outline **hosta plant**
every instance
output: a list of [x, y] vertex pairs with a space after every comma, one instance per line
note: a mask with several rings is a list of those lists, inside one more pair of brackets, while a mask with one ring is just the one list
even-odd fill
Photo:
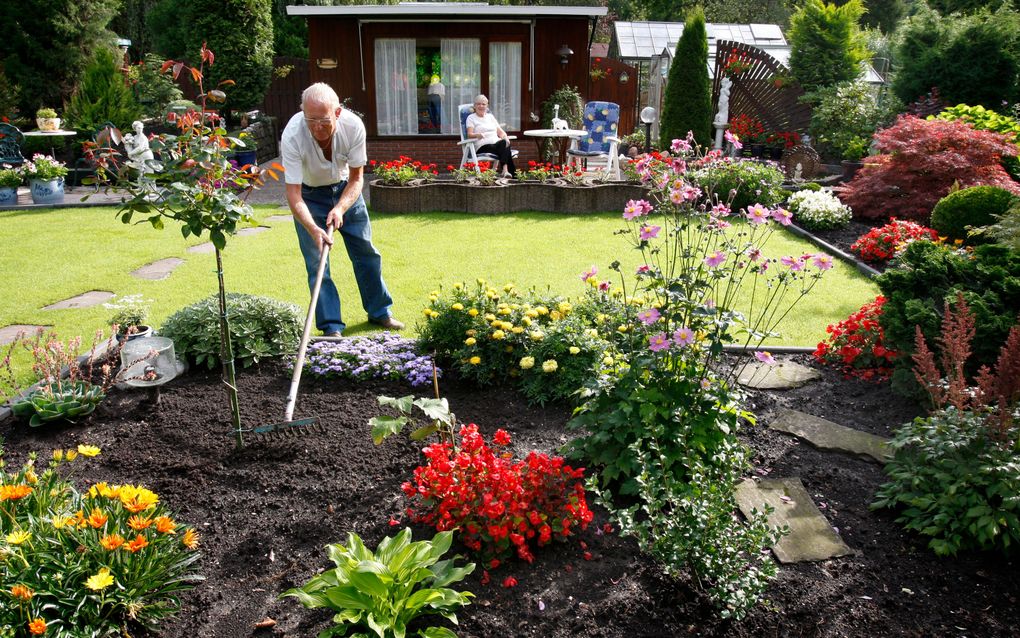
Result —
[[154, 629], [159, 621], [176, 613], [180, 606], [179, 595], [202, 578], [196, 571], [199, 538], [194, 529], [179, 522], [160, 502], [158, 495], [141, 486], [96, 484], [86, 492], [79, 492], [66, 476], [87, 457], [100, 455], [100, 448], [82, 443], [76, 449], [56, 450], [44, 469], [33, 454], [20, 469], [0, 468], [0, 535], [4, 539], [0, 569], [0, 635], [63, 638], [125, 636], [131, 622]]
[[[456, 625], [456, 610], [469, 603], [474, 594], [468, 592], [459, 592], [449, 587], [474, 571], [475, 566], [472, 562], [458, 568], [454, 563], [460, 556], [442, 559], [451, 546], [452, 531], [437, 533], [431, 541], [411, 541], [411, 530], [406, 528], [394, 537], [383, 538], [374, 552], [368, 549], [358, 535], [349, 532], [346, 544], [334, 544], [327, 547], [329, 557], [336, 567], [311, 578], [304, 586], [285, 591], [280, 597], [295, 597], [307, 608], [322, 608], [336, 611], [333, 620], [335, 626], [319, 633], [319, 638], [347, 635], [353, 629], [356, 637], [405, 638], [409, 624], [428, 615], [440, 615]], [[418, 630], [417, 635], [424, 638], [456, 638], [456, 633], [444, 627], [433, 626]]]

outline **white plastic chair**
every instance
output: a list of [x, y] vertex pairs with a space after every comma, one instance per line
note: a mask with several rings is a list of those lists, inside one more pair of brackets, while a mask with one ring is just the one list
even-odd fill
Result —
[[[495, 163], [499, 160], [498, 156], [490, 153], [478, 153], [477, 149], [481, 142], [480, 140], [467, 137], [466, 122], [468, 116], [474, 112], [473, 104], [461, 104], [459, 107], [460, 129], [460, 140], [458, 143], [462, 149], [462, 156], [460, 167], [461, 169], [469, 162], [475, 166], [476, 173], [480, 174], [481, 171], [478, 165], [479, 160], [483, 160]], [[515, 160], [518, 156], [518, 151], [515, 149], [511, 149], [511, 154]], [[512, 136], [508, 135], [507, 141], [517, 139], [516, 136]]]

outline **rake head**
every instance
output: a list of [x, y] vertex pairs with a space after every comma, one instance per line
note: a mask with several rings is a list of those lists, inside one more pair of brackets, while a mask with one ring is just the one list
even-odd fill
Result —
[[306, 433], [323, 431], [322, 425], [318, 417], [310, 417], [308, 418], [298, 419], [263, 425], [251, 429], [250, 433], [256, 436], [260, 440], [269, 440], [281, 438], [296, 438]]

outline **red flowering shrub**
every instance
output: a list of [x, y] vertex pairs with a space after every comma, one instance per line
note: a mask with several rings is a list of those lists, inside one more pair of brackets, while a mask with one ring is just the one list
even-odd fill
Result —
[[[469, 548], [492, 560], [490, 567], [495, 568], [501, 559], [513, 552], [530, 563], [534, 558], [529, 545], [544, 546], [555, 538], [563, 539], [571, 535], [574, 527], [586, 528], [593, 516], [587, 505], [583, 483], [583, 470], [564, 465], [563, 458], [531, 452], [524, 461], [515, 461], [509, 452], [497, 452], [486, 445], [475, 424], [467, 424], [460, 429], [461, 447], [457, 452], [450, 443], [434, 444], [423, 449], [428, 462], [414, 470], [414, 482], [404, 482], [402, 489], [411, 502], [406, 511], [411, 520], [433, 526], [439, 531], [458, 529], [460, 540]], [[510, 435], [503, 430], [497, 430], [493, 440], [497, 447], [504, 448], [510, 444]]]
[[745, 114], [742, 114], [731, 118], [729, 131], [734, 135], [738, 136], [739, 140], [750, 143], [764, 141], [766, 135], [764, 126], [760, 120]]
[[846, 376], [854, 376], [867, 380], [881, 381], [888, 378], [892, 372], [892, 363], [898, 356], [898, 352], [884, 347], [884, 332], [879, 322], [886, 299], [879, 295], [874, 301], [864, 305], [845, 320], [827, 326], [826, 331], [829, 335], [826, 341], [819, 343], [813, 354], [818, 363], [840, 366]]
[[435, 164], [427, 164], [402, 155], [398, 159], [385, 162], [378, 162], [372, 159], [369, 163], [374, 175], [385, 184], [398, 185], [405, 185], [415, 179], [430, 181], [439, 173]]
[[895, 215], [926, 224], [934, 205], [949, 193], [955, 181], [963, 187], [979, 185], [994, 185], [1020, 195], [1020, 184], [1012, 180], [1000, 164], [1001, 157], [1017, 155], [1017, 145], [1009, 143], [1005, 136], [987, 131], [978, 131], [961, 121], [924, 120], [904, 114], [890, 127], [876, 134], [875, 143], [881, 154], [865, 158], [865, 165], [840, 195], [840, 199], [852, 208], [857, 217], [876, 219]]
[[938, 238], [937, 231], [913, 222], [899, 220], [892, 218], [889, 224], [873, 229], [856, 240], [851, 246], [851, 250], [859, 255], [866, 262], [886, 262], [893, 258], [904, 245], [911, 241], [921, 239], [934, 241]]

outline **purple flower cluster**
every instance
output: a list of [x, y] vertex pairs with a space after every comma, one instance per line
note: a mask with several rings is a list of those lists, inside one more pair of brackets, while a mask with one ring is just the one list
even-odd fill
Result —
[[[432, 381], [432, 357], [415, 353], [415, 341], [389, 332], [382, 332], [366, 336], [346, 338], [337, 342], [319, 342], [311, 344], [308, 349], [305, 364], [305, 372], [326, 378], [346, 378], [360, 380], [375, 378], [395, 380], [407, 380], [413, 386], [423, 386]], [[442, 373], [437, 368], [437, 375]]]

